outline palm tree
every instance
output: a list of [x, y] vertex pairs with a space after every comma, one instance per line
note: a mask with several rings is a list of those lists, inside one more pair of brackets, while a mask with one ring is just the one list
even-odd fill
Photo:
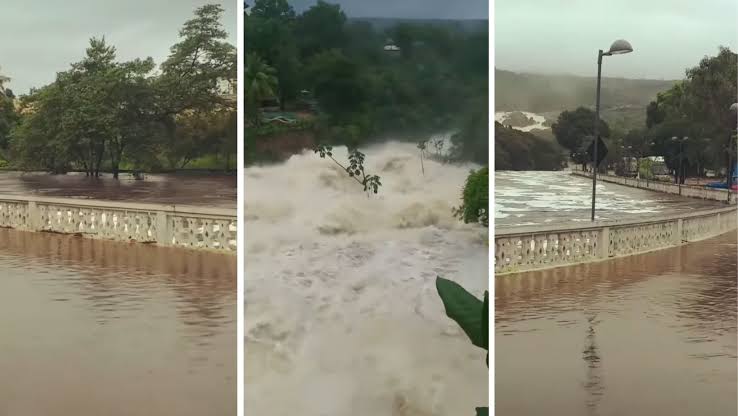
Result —
[[265, 99], [274, 97], [277, 89], [278, 83], [276, 75], [276, 70], [265, 62], [256, 53], [249, 53], [246, 58], [245, 81], [245, 89], [246, 107], [247, 115], [253, 123], [258, 125], [260, 122], [260, 112], [259, 107], [261, 102]]

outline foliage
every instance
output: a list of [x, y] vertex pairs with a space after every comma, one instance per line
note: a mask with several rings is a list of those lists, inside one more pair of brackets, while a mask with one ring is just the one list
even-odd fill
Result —
[[465, 223], [478, 222], [488, 228], [489, 198], [489, 169], [485, 167], [475, 171], [471, 171], [467, 179], [462, 192], [462, 205], [455, 212], [456, 216], [462, 219]]
[[[644, 139], [651, 148], [651, 153], [663, 155], [669, 168], [677, 171], [681, 159], [686, 173], [699, 174], [706, 168], [717, 170], [724, 166], [729, 173], [731, 168], [730, 159], [735, 160], [735, 146], [731, 145], [731, 135], [736, 123], [736, 115], [728, 108], [736, 101], [738, 72], [738, 55], [727, 48], [720, 47], [717, 56], [703, 58], [698, 65], [687, 70], [685, 79], [666, 91], [657, 95], [656, 99], [649, 104], [647, 110], [647, 129]], [[672, 137], [688, 138], [681, 146]]]
[[[590, 143], [594, 136], [595, 124], [595, 112], [585, 107], [579, 107], [573, 111], [565, 111], [560, 114], [557, 120], [552, 126], [552, 131], [558, 143], [563, 147], [569, 150], [570, 156], [580, 163], [584, 162], [588, 159], [582, 159], [580, 156]], [[609, 126], [600, 118], [599, 133], [601, 137], [609, 137], [610, 133]]]
[[495, 123], [495, 170], [560, 170], [565, 164], [564, 150], [555, 142], [541, 138], [532, 133], [525, 132], [506, 127], [499, 123]]
[[313, 149], [315, 153], [319, 154], [322, 159], [327, 157], [344, 170], [348, 175], [360, 184], [365, 192], [372, 192], [376, 195], [381, 184], [380, 177], [376, 175], [366, 174], [364, 166], [365, 155], [356, 149], [350, 149], [348, 157], [348, 166], [343, 165], [334, 158], [332, 146], [320, 145]]
[[19, 116], [15, 108], [14, 100], [11, 95], [3, 93], [2, 86], [0, 86], [0, 154], [4, 154], [7, 150], [10, 142], [10, 134], [13, 128], [17, 123], [19, 119]]
[[[276, 0], [257, 0], [250, 15], [245, 16], [245, 27], [247, 66], [255, 55], [275, 70], [277, 81], [276, 90], [280, 107], [292, 111], [307, 111], [314, 114], [316, 132], [328, 144], [356, 147], [382, 137], [401, 137], [414, 142], [438, 132], [457, 131], [451, 154], [454, 158], [486, 163], [489, 139], [487, 133], [487, 73], [488, 41], [486, 32], [469, 32], [451, 25], [434, 25], [427, 22], [404, 22], [400, 24], [376, 25], [366, 21], [349, 20], [339, 6], [320, 1], [301, 14], [294, 14], [284, 2]], [[397, 53], [384, 50], [389, 41], [399, 44], [404, 52]]]
[[252, 53], [247, 56], [244, 78], [245, 78], [245, 95], [246, 113], [250, 121], [256, 125], [260, 125], [260, 119], [259, 108], [263, 100], [274, 97], [277, 86], [277, 81], [275, 69], [266, 64], [258, 55]]
[[116, 48], [102, 39], [92, 38], [83, 59], [58, 74], [53, 83], [35, 90], [21, 99], [22, 116], [10, 134], [9, 155], [16, 168], [41, 169], [61, 173], [72, 169], [85, 171], [88, 176], [99, 176], [101, 171], [110, 170], [117, 179], [122, 165], [139, 170], [184, 167], [194, 159], [209, 155], [236, 154], [236, 119], [233, 101], [225, 98], [221, 82], [235, 79], [235, 48], [223, 40], [226, 35], [219, 24], [222, 8], [216, 5], [207, 5], [196, 9], [194, 18], [186, 22], [180, 32], [181, 40], [172, 46], [170, 56], [161, 66], [161, 74], [154, 73], [155, 65], [151, 58], [118, 61]]
[[[486, 365], [489, 366], [489, 292], [485, 291], [483, 300], [478, 299], [458, 284], [452, 281], [437, 276], [436, 283], [436, 289], [443, 303], [447, 316], [456, 322], [469, 338], [472, 344], [487, 351]], [[484, 407], [476, 408], [477, 415], [484, 415], [488, 414], [488, 408]]]

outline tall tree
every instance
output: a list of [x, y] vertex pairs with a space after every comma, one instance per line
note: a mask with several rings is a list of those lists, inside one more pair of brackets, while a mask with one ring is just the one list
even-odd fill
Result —
[[276, 19], [285, 22], [289, 21], [295, 18], [295, 13], [293, 7], [285, 0], [256, 0], [250, 14], [251, 17], [254, 17], [268, 19]]
[[296, 35], [300, 42], [300, 47], [302, 58], [307, 57], [315, 54], [319, 52], [337, 48], [342, 48], [345, 44], [346, 37], [344, 31], [344, 26], [347, 19], [339, 5], [330, 4], [322, 0], [318, 0], [317, 4], [312, 7], [299, 16], [296, 23]]
[[245, 84], [246, 112], [250, 120], [257, 126], [260, 122], [259, 108], [263, 100], [274, 97], [277, 85], [276, 71], [268, 65], [256, 54], [252, 53], [247, 56], [247, 63], [244, 76], [245, 80]]
[[[587, 140], [591, 140], [594, 135], [595, 121], [595, 112], [585, 107], [580, 107], [573, 111], [565, 111], [560, 114], [557, 120], [552, 126], [552, 131], [559, 144], [570, 152], [570, 156], [579, 163], [586, 163], [587, 157], [581, 155], [589, 144]], [[610, 137], [610, 130], [608, 124], [600, 118], [599, 132], [601, 137]]]
[[231, 102], [221, 96], [220, 82], [224, 80], [236, 80], [236, 48], [226, 41], [227, 34], [220, 21], [223, 11], [221, 5], [209, 4], [196, 9], [194, 18], [186, 21], [179, 34], [181, 40], [171, 47], [169, 57], [161, 64], [162, 74], [159, 80], [159, 93], [162, 97], [162, 113], [172, 115], [188, 109], [210, 109], [214, 104], [232, 106]]

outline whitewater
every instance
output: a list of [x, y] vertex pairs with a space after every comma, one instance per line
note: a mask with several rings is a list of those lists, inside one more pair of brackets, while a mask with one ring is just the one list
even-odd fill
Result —
[[[412, 143], [389, 142], [361, 150], [366, 154], [365, 171], [381, 176], [382, 185], [378, 194], [368, 194], [332, 162], [308, 151], [293, 156], [283, 164], [245, 168], [245, 254], [245, 414], [324, 416], [411, 416], [473, 414], [475, 406], [486, 406], [488, 390], [485, 351], [475, 348], [454, 322], [447, 318], [435, 288], [436, 275], [455, 280], [480, 298], [488, 284], [488, 230], [476, 224], [464, 224], [453, 216], [452, 209], [459, 206], [463, 184], [474, 164], [456, 165], [425, 159], [423, 175], [418, 148]], [[341, 162], [348, 160], [346, 148], [336, 148], [333, 155]]]

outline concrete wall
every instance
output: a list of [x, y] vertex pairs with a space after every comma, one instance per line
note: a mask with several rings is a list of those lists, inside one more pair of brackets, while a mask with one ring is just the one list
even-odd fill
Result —
[[85, 200], [65, 198], [52, 198], [0, 195], [0, 227], [30, 231], [55, 232], [69, 234], [78, 234], [85, 237], [156, 244], [201, 249], [206, 249], [236, 253], [237, 214], [235, 209], [219, 209], [198, 207]]
[[736, 229], [738, 222], [738, 212], [734, 206], [639, 221], [603, 221], [590, 223], [586, 225], [528, 226], [495, 231], [495, 273], [500, 274], [548, 268], [607, 259], [613, 257], [626, 256], [679, 245], [685, 243], [714, 237]]
[[[643, 189], [679, 195], [692, 198], [712, 200], [735, 204], [738, 195], [733, 195], [726, 189], [711, 189], [703, 187], [683, 185], [679, 186], [678, 184], [615, 176], [598, 174], [597, 177], [600, 181], [612, 183]], [[573, 171], [572, 175], [591, 178], [591, 173]]]

